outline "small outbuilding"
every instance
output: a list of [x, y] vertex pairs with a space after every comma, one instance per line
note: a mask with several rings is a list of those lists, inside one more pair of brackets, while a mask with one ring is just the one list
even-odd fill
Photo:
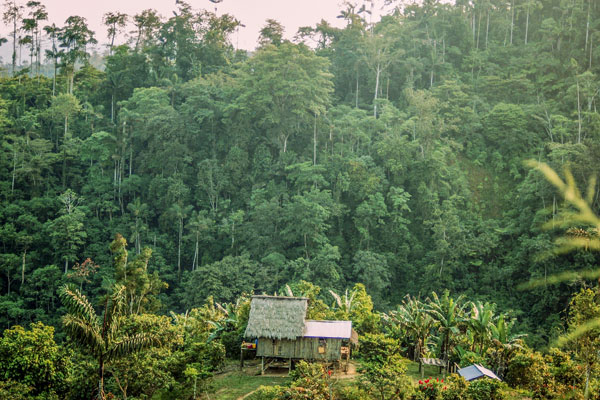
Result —
[[464, 377], [466, 381], [471, 381], [487, 377], [492, 379], [501, 380], [494, 372], [486, 368], [479, 364], [474, 364], [467, 367], [458, 370], [457, 372], [460, 376]]
[[322, 321], [306, 320], [306, 314], [308, 306], [308, 299], [300, 297], [268, 296], [263, 295], [252, 297], [248, 323], [244, 338], [257, 340], [256, 356], [261, 357], [264, 365], [264, 358], [277, 359], [287, 359], [291, 368], [293, 360], [303, 359], [305, 360], [335, 362], [341, 360], [343, 354], [347, 358], [350, 352], [350, 343], [358, 343], [358, 336], [352, 328], [352, 321]]

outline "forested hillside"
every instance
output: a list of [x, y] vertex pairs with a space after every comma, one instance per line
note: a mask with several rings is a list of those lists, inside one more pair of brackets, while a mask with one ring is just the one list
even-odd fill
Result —
[[[564, 309], [585, 281], [576, 280], [519, 291], [517, 285], [569, 270], [595, 268], [599, 255], [584, 251], [561, 255], [551, 253], [555, 232], [542, 227], [564, 208], [563, 200], [541, 174], [523, 165], [525, 159], [543, 160], [559, 172], [568, 165], [582, 188], [600, 168], [600, 116], [595, 105], [600, 89], [600, 3], [592, 0], [456, 0], [455, 5], [428, 0], [416, 3], [390, 1], [394, 11], [371, 23], [369, 8], [346, 3], [340, 13], [344, 28], [334, 28], [326, 21], [300, 30], [292, 42], [282, 39], [283, 26], [268, 19], [255, 52], [236, 51], [229, 38], [242, 21], [179, 2], [174, 16], [163, 18], [150, 9], [135, 15], [105, 14], [110, 37], [98, 37], [81, 17], [72, 16], [61, 26], [46, 26], [44, 4], [8, 2], [3, 19], [12, 32], [4, 46], [15, 44], [15, 57], [5, 63], [0, 85], [0, 276], [0, 325], [4, 328], [37, 320], [60, 328], [61, 305], [57, 289], [65, 282], [73, 282], [92, 298], [101, 296], [119, 277], [113, 266], [119, 250], [109, 248], [118, 232], [129, 242], [130, 257], [156, 275], [139, 284], [148, 292], [158, 293], [161, 279], [169, 285], [160, 293], [160, 314], [200, 306], [211, 294], [216, 301], [233, 301], [243, 293], [280, 293], [286, 283], [309, 281], [321, 286], [324, 301], [332, 303], [326, 289], [341, 291], [363, 282], [378, 310], [387, 311], [409, 294], [422, 297], [448, 289], [471, 300], [493, 301], [516, 317], [530, 344], [539, 347], [564, 330]], [[89, 64], [90, 49], [94, 45], [106, 52], [101, 69]], [[593, 203], [597, 210], [599, 191], [594, 192]]]

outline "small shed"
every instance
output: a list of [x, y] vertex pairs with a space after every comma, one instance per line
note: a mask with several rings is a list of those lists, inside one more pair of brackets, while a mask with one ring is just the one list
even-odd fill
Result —
[[479, 364], [474, 364], [467, 367], [458, 370], [457, 372], [460, 376], [464, 377], [466, 381], [471, 381], [487, 377], [492, 379], [501, 380], [494, 372], [486, 368]]
[[288, 359], [290, 360], [299, 359], [318, 361], [340, 361], [343, 352], [347, 352], [350, 343], [357, 343], [358, 337], [352, 326], [352, 321], [321, 321], [305, 320], [308, 303], [308, 299], [300, 297], [266, 296], [252, 296], [248, 323], [244, 337], [248, 339], [257, 339], [256, 356], [262, 357]]

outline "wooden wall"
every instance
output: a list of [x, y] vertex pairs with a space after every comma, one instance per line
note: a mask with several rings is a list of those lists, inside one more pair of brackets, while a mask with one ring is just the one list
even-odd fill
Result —
[[274, 357], [311, 360], [333, 361], [341, 359], [341, 351], [342, 339], [336, 339], [300, 338], [296, 340], [275, 340], [263, 338], [259, 338], [257, 348], [257, 356], [262, 357]]

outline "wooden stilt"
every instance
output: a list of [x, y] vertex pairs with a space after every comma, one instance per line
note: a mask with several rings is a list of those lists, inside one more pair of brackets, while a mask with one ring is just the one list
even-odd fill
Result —
[[292, 369], [292, 358], [289, 358], [289, 371], [287, 372], [291, 373]]
[[264, 375], [264, 357], [265, 356], [261, 357], [261, 375]]
[[243, 360], [244, 362], [243, 352], [243, 348], [240, 348], [240, 370], [243, 370], [244, 363]]

